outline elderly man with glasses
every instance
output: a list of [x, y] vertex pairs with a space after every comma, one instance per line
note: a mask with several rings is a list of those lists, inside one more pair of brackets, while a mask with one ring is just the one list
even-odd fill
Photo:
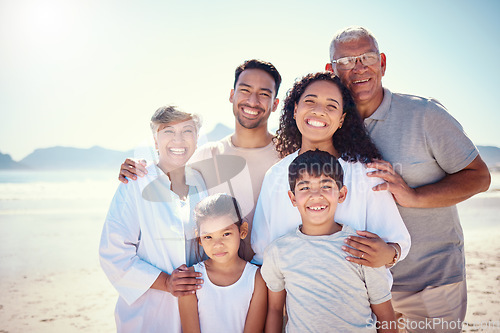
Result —
[[[377, 161], [368, 166], [379, 169], [369, 175], [382, 178], [385, 182], [375, 187], [376, 191], [389, 190], [394, 196], [403, 219], [412, 238], [412, 247], [406, 259], [392, 268], [394, 280], [393, 289], [393, 305], [400, 319], [399, 323], [410, 332], [459, 332], [465, 315], [467, 303], [465, 275], [464, 239], [457, 211], [456, 204], [489, 188], [490, 174], [474, 145], [464, 132], [463, 128], [438, 101], [417, 96], [394, 93], [381, 85], [386, 68], [386, 55], [380, 52], [376, 39], [369, 31], [361, 27], [351, 27], [338, 32], [330, 43], [330, 62], [326, 68], [335, 72], [352, 93], [359, 112], [371, 137], [386, 161]], [[355, 248], [362, 249], [369, 243], [361, 239], [349, 243]], [[361, 264], [370, 265], [369, 261], [358, 259]], [[357, 250], [348, 250], [351, 254], [356, 255]]]

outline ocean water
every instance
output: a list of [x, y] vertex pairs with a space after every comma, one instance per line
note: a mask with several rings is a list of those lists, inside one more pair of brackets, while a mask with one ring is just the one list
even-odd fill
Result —
[[110, 202], [119, 183], [117, 179], [119, 169], [99, 171], [0, 171], [0, 277], [10, 277], [23, 276], [27, 274], [43, 274], [87, 267], [94, 269], [99, 267], [97, 251], [102, 227]]
[[[101, 230], [110, 202], [119, 183], [117, 179], [119, 169], [94, 171], [0, 171], [0, 276], [22, 274], [28, 270], [40, 271], [58, 269], [69, 269], [85, 266], [98, 267], [97, 252]], [[500, 236], [500, 173], [493, 173], [490, 189], [458, 205], [460, 215], [465, 235], [483, 232], [496, 233]]]

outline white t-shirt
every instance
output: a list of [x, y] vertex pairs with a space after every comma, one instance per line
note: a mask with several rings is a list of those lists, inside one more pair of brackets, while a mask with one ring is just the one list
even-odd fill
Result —
[[171, 191], [168, 177], [154, 165], [150, 165], [146, 176], [127, 184], [120, 184], [112, 201], [103, 228], [99, 250], [100, 260], [102, 268], [119, 294], [115, 312], [118, 332], [181, 332], [181, 328], [177, 302], [177, 298], [166, 292], [149, 288], [157, 278], [161, 271], [171, 274], [173, 270], [183, 264], [191, 265], [196, 262], [195, 249], [198, 245], [193, 237], [195, 229], [192, 211], [195, 205], [207, 195], [203, 180], [200, 173], [186, 167], [186, 182], [190, 187], [186, 201], [181, 201], [177, 195]]
[[373, 316], [370, 305], [383, 303], [391, 299], [390, 284], [384, 267], [375, 268], [359, 265], [345, 260], [345, 254], [341, 247], [345, 238], [356, 233], [353, 229], [344, 225], [342, 230], [330, 235], [312, 236], [303, 234], [298, 227], [293, 231], [277, 239], [266, 249], [261, 274], [269, 289], [274, 292], [286, 290], [286, 308], [288, 315], [286, 332], [355, 332], [374, 333]]
[[235, 332], [233, 333], [243, 332], [250, 304], [253, 294], [255, 282], [255, 277], [258, 267], [250, 263], [247, 263], [241, 276], [236, 282], [228, 286], [218, 286], [212, 283], [207, 274], [204, 262], [194, 265], [195, 272], [201, 272], [204, 283], [202, 288], [196, 291], [196, 295], [198, 300], [198, 309], [201, 333], [208, 333]]
[[[349, 225], [356, 230], [367, 230], [380, 236], [384, 241], [398, 243], [401, 248], [401, 260], [407, 255], [410, 247], [410, 236], [404, 224], [391, 194], [387, 191], [373, 191], [372, 188], [383, 181], [379, 178], [369, 177], [365, 174], [370, 171], [363, 163], [357, 162], [353, 163], [338, 159], [344, 171], [344, 184], [347, 188], [347, 195], [345, 201], [337, 206], [335, 221], [341, 224]], [[255, 255], [252, 261], [257, 264], [262, 264], [264, 249], [274, 240], [293, 230], [302, 223], [298, 209], [292, 205], [287, 193], [289, 189], [288, 174], [288, 168], [292, 161], [298, 156], [298, 151], [287, 156], [275, 165], [267, 172], [263, 182], [254, 217], [254, 223], [251, 237], [253, 250]]]

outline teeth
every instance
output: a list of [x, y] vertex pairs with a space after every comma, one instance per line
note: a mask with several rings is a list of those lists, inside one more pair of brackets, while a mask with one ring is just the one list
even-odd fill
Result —
[[355, 84], [367, 82], [370, 80], [368, 79], [363, 79], [365, 80], [360, 80], [354, 81]]
[[314, 207], [308, 207], [312, 210], [318, 211], [326, 208], [326, 206], [316, 206]]
[[174, 154], [184, 154], [186, 152], [186, 148], [170, 148], [170, 151]]
[[325, 127], [326, 125], [326, 123], [314, 120], [312, 120], [308, 119], [307, 122], [310, 125], [316, 127]]
[[258, 112], [252, 110], [246, 109], [244, 108], [243, 110], [244, 112], [249, 114], [252, 115], [258, 115]]

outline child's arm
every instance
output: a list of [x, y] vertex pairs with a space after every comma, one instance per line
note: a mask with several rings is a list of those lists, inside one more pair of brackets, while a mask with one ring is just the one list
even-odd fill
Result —
[[261, 333], [264, 329], [266, 319], [267, 311], [267, 288], [265, 283], [260, 273], [260, 269], [258, 269], [255, 275], [255, 279], [254, 290], [247, 315], [244, 329], [244, 333], [256, 332]]
[[377, 319], [377, 333], [396, 333], [398, 332], [396, 319], [394, 311], [392, 305], [391, 300], [378, 304], [371, 304], [372, 312], [376, 315]]
[[[181, 322], [182, 329], [184, 333], [200, 333], [199, 315], [198, 310], [198, 302], [196, 294], [194, 294], [183, 296], [178, 296], [178, 303], [179, 311]], [[195, 272], [194, 267], [189, 267], [185, 271]]]
[[198, 303], [197, 298], [195, 294], [191, 295], [178, 297], [178, 302], [179, 310], [181, 321], [182, 329], [184, 333], [200, 333], [200, 329], [198, 309]]
[[267, 318], [265, 326], [265, 332], [268, 333], [274, 333], [272, 332], [280, 333], [282, 332], [283, 324], [283, 311], [285, 303], [286, 295], [286, 290], [284, 289], [278, 292], [268, 291], [268, 305]]

